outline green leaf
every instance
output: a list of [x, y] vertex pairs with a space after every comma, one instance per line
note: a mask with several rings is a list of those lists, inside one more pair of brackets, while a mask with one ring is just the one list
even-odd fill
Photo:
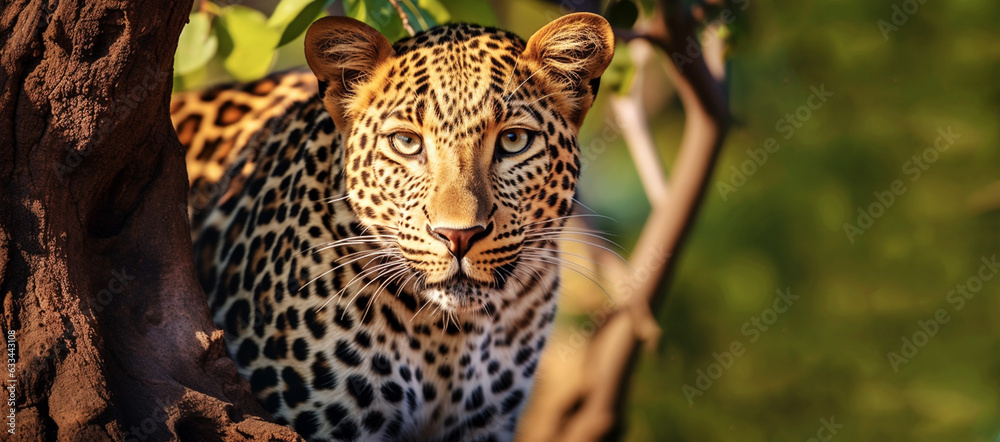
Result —
[[631, 0], [613, 0], [608, 6], [605, 12], [604, 16], [612, 26], [616, 28], [629, 29], [633, 27], [639, 15], [639, 7]]
[[174, 70], [176, 75], [184, 75], [192, 72], [206, 65], [218, 49], [218, 39], [212, 31], [211, 20], [206, 12], [191, 13], [189, 22], [183, 29], [180, 35], [177, 49], [175, 53]]
[[172, 92], [180, 92], [195, 89], [205, 84], [208, 77], [207, 70], [208, 72], [207, 66], [203, 66], [199, 68], [184, 74], [180, 74], [175, 71], [173, 78], [173, 83]]
[[409, 20], [411, 26], [415, 32], [420, 32], [434, 27], [442, 23], [448, 22], [451, 18], [447, 9], [437, 0], [418, 0], [415, 2], [412, 0], [400, 0], [400, 5]]
[[279, 31], [281, 35], [276, 47], [281, 47], [302, 35], [314, 21], [325, 15], [325, 10], [336, 0], [282, 0], [268, 21], [268, 26]]
[[365, 17], [367, 14], [367, 4], [365, 0], [344, 0], [344, 11], [347, 16], [367, 23]]
[[298, 17], [305, 8], [315, 2], [315, 0], [281, 0], [276, 6], [273, 12], [267, 21], [267, 26], [273, 28], [283, 28], [293, 21], [297, 17]]
[[[365, 22], [393, 41], [409, 36], [403, 27], [402, 22], [397, 11], [388, 0], [344, 0], [345, 10], [348, 16]], [[399, 0], [400, 7], [406, 15], [412, 28], [417, 32], [425, 30], [450, 21], [451, 17], [448, 7], [440, 0]]]
[[632, 81], [635, 75], [635, 65], [631, 62], [631, 57], [628, 51], [628, 46], [617, 47], [611, 63], [605, 71], [601, 78], [601, 89], [614, 91], [620, 94], [627, 94], [631, 86]]
[[370, 25], [384, 35], [391, 41], [395, 41], [408, 35], [402, 26], [402, 22], [393, 6], [386, 0], [344, 0], [345, 11], [348, 16], [364, 22]]
[[640, 0], [638, 2], [644, 16], [649, 17], [654, 13], [656, 6], [656, 0]]
[[[433, 21], [430, 27], [450, 22], [452, 18], [447, 7], [439, 0], [418, 0], [417, 6], [423, 15], [427, 18]], [[408, 0], [403, 0], [407, 3], [411, 3]], [[467, 2], [470, 3], [479, 3], [477, 2]]]
[[[486, 26], [499, 26], [499, 22], [495, 13], [488, 2], [482, 1], [456, 0], [434, 0], [434, 2], [440, 4], [450, 15], [449, 19], [445, 20], [438, 20], [438, 24], [452, 22], [461, 22], [474, 23]], [[433, 11], [431, 7], [427, 7], [428, 11]]]
[[247, 7], [239, 6], [230, 6], [223, 9], [217, 20], [216, 27], [219, 37], [219, 53], [221, 57], [223, 66], [229, 74], [240, 81], [250, 81], [258, 79], [265, 75], [270, 67], [274, 57], [274, 49], [280, 38], [279, 32], [266, 25], [267, 20], [263, 13]]

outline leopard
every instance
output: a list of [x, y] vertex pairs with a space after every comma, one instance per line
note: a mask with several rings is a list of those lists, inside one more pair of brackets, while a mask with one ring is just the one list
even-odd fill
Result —
[[581, 167], [578, 133], [614, 54], [615, 37], [608, 22], [597, 14], [575, 13], [557, 18], [525, 40], [508, 31], [465, 23], [440, 25], [392, 43], [368, 24], [346, 17], [325, 17], [311, 24], [303, 39], [308, 70], [281, 72], [256, 81], [173, 95], [171, 117], [185, 153], [191, 190], [188, 203], [196, 274], [206, 294], [213, 321], [224, 331], [227, 351], [263, 409], [276, 421], [312, 441], [508, 441], [516, 437], [518, 419], [528, 403], [540, 358], [552, 330], [560, 289], [559, 233], [576, 206], [576, 189]]

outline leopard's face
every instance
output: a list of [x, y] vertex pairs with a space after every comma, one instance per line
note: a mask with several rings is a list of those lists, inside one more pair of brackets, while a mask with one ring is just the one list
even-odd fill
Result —
[[[462, 24], [433, 30], [390, 46], [367, 34], [365, 39], [377, 41], [360, 56], [369, 57], [361, 66], [345, 62], [358, 48], [338, 52], [335, 48], [360, 42], [321, 45], [320, 59], [337, 65], [340, 75], [324, 79], [322, 65], [311, 56], [310, 64], [327, 86], [327, 105], [342, 131], [347, 198], [370, 237], [360, 238], [382, 246], [369, 267], [401, 282], [445, 312], [487, 313], [517, 291], [507, 289], [518, 268], [552, 259], [536, 252], [549, 229], [557, 228], [571, 211], [579, 169], [577, 131], [596, 91], [598, 77], [609, 61], [613, 37], [601, 28], [590, 29], [593, 42], [578, 37], [589, 29], [554, 29], [539, 42], [534, 36], [528, 43], [507, 32]], [[586, 43], [581, 47], [571, 46], [574, 40]], [[565, 33], [573, 34], [568, 44]]]

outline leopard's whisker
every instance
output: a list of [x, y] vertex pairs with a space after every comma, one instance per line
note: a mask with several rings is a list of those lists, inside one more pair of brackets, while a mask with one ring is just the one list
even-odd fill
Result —
[[598, 244], [586, 240], [586, 239], [575, 238], [567, 235], [578, 235], [598, 239], [618, 248], [624, 250], [624, 247], [613, 241], [607, 239], [598, 235], [585, 232], [564, 232], [553, 231], [549, 232], [532, 232], [525, 234], [525, 238], [531, 238], [558, 239], [590, 245], [597, 247], [603, 247]]
[[524, 230], [525, 234], [555, 232], [561, 232], [577, 234], [585, 234], [591, 236], [597, 237], [606, 241], [611, 242], [610, 237], [618, 237], [619, 235], [611, 232], [586, 228], [578, 228], [571, 226], [566, 225], [562, 226], [537, 227]]
[[335, 245], [341, 242], [359, 240], [375, 240], [381, 238], [375, 235], [357, 235], [326, 242], [319, 243], [316, 247], [327, 245]]
[[[363, 268], [362, 271], [357, 274], [346, 284], [343, 287], [338, 293], [329, 298], [318, 310], [321, 310], [334, 299], [340, 298], [345, 291], [358, 280], [375, 273], [382, 269], [386, 265], [392, 263], [383, 263], [371, 268]], [[367, 263], [366, 266], [372, 262], [385, 258], [381, 256]]]
[[527, 258], [534, 259], [549, 263], [560, 267], [564, 265], [571, 269], [576, 270], [580, 273], [585, 273], [589, 276], [609, 282], [613, 282], [611, 279], [604, 275], [579, 263], [561, 257], [556, 254], [549, 255], [545, 255], [535, 251], [527, 251], [521, 254], [526, 256]]
[[[365, 246], [370, 247], [377, 246], [383, 241], [378, 241], [370, 240], [372, 241], [363, 240], [355, 242], [353, 241], [348, 241], [336, 244], [332, 244], [316, 246], [310, 248], [310, 250], [315, 249], [312, 253], [319, 253], [331, 249], [341, 247], [352, 247]], [[307, 250], [302, 252], [306, 255]]]
[[[402, 284], [398, 286], [399, 290], [400, 291], [404, 292], [406, 291], [406, 287], [412, 279], [418, 275], [419, 274], [411, 269], [410, 270], [410, 274], [411, 274]], [[397, 299], [399, 295], [399, 292], [396, 293]]]
[[345, 194], [338, 196], [331, 197], [326, 199], [324, 202], [330, 203], [334, 203], [336, 202], [345, 200], [349, 198], [349, 194]]
[[512, 91], [508, 94], [504, 100], [505, 103], [508, 102], [519, 89], [538, 73], [544, 71], [544, 69], [540, 69], [533, 72], [524, 80]]
[[384, 237], [386, 236], [366, 235], [361, 236], [354, 236], [333, 241], [324, 242], [308, 248], [302, 251], [303, 254], [314, 249], [326, 250], [327, 249], [344, 245], [352, 245], [375, 244], [389, 240], [395, 240], [396, 236]]
[[[532, 278], [540, 283], [544, 279], [537, 269], [529, 265], [518, 265], [514, 270], [520, 269], [530, 278]], [[520, 260], [521, 256], [517, 259]]]
[[402, 267], [394, 273], [385, 279], [385, 280], [376, 290], [369, 301], [363, 314], [361, 320], [364, 321], [372, 305], [385, 288], [394, 280], [406, 275], [406, 273], [409, 269], [405, 266], [405, 262], [396, 261], [402, 265]]
[[575, 197], [571, 197], [571, 199], [575, 204], [580, 206], [589, 211], [592, 213], [599, 213], [583, 203], [578, 199]]
[[364, 255], [343, 263], [323, 272], [299, 288], [300, 291], [324, 276], [336, 270], [359, 260], [369, 257], [376, 257], [385, 252], [380, 249], [372, 249], [370, 250], [364, 250], [345, 255], [335, 260], [335, 262], [348, 257], [359, 254], [364, 254]]
[[525, 106], [530, 106], [542, 100], [551, 96], [556, 95], [556, 93], [552, 93], [545, 95], [529, 103], [525, 104]]
[[[570, 252], [558, 249], [552, 249], [555, 253], [563, 255], [570, 256], [584, 260], [607, 271], [612, 273], [616, 277], [621, 277], [614, 270], [606, 265], [599, 262], [590, 258], [577, 254]], [[546, 249], [535, 247], [524, 247], [525, 250], [531, 250], [544, 251], [550, 249]]]
[[[507, 79], [504, 84], [503, 88], [501, 90], [501, 98], [505, 94], [507, 89], [517, 70], [518, 65], [520, 60], [520, 53], [515, 60], [514, 65]], [[494, 109], [494, 111], [499, 111], [499, 109]]]
[[424, 300], [424, 304], [419, 308], [418, 309], [410, 319], [408, 322], [412, 322], [415, 317], [425, 308], [429, 305], [433, 303], [432, 301]]
[[[604, 285], [592, 277], [568, 264], [576, 264], [563, 260], [562, 264], [567, 264], [566, 268], [577, 273], [578, 274], [589, 280], [593, 283], [614, 303], [614, 298], [610, 294]], [[532, 260], [556, 266], [560, 265], [560, 261], [554, 261], [556, 262], [546, 260], [539, 257], [528, 257], [528, 260]]]
[[437, 314], [438, 311], [440, 310], [441, 306], [440, 304], [435, 302], [435, 308], [431, 313], [430, 311], [430, 316], [432, 316], [432, 317]]
[[573, 266], [578, 269], [587, 272], [597, 278], [603, 279], [607, 282], [612, 282], [612, 280], [604, 275], [577, 262], [569, 260], [558, 255], [554, 249], [552, 254], [547, 255], [537, 251], [527, 250], [521, 254], [526, 255], [531, 258], [538, 258], [551, 261], [553, 264]]
[[548, 227], [538, 227], [525, 229], [523, 235], [530, 235], [562, 234], [571, 235], [589, 236], [612, 244], [618, 246], [615, 241], [607, 237], [618, 236], [607, 232], [591, 230], [592, 229], [579, 229], [567, 226], [552, 226]]
[[[400, 262], [397, 260], [390, 260], [387, 262], [379, 265], [375, 268], [379, 268], [378, 273], [380, 274], [392, 272], [396, 270], [395, 267], [400, 265]], [[371, 280], [358, 290], [348, 303], [348, 306], [353, 303], [356, 298], [368, 287], [373, 283], [380, 279], [376, 276], [369, 279]]]
[[515, 273], [515, 270], [509, 270], [501, 267], [497, 269], [497, 270], [507, 274], [507, 275], [504, 279], [505, 286], [508, 282], [508, 281], [512, 281], [518, 284], [521, 288], [522, 293], [526, 291], [526, 288], [520, 280]]
[[610, 217], [604, 215], [596, 214], [573, 214], [549, 219], [541, 220], [529, 223], [523, 225], [522, 228], [527, 228], [536, 225], [545, 223], [549, 223], [557, 221], [566, 220], [577, 218], [593, 217], [605, 219], [613, 222], [617, 222], [616, 220]]
[[343, 247], [349, 250], [353, 247], [369, 247], [360, 250], [356, 250], [352, 252], [338, 257], [334, 259], [334, 263], [345, 258], [359, 253], [370, 252], [382, 253], [387, 251], [389, 247], [373, 247], [372, 248], [370, 244], [362, 243], [359, 244], [341, 244], [331, 247]]
[[588, 241], [577, 239], [558, 236], [551, 237], [546, 237], [543, 239], [554, 241], [564, 241], [582, 244], [600, 249], [608, 252], [623, 262], [634, 274], [635, 270], [627, 259], [623, 257], [617, 252], [607, 247]]

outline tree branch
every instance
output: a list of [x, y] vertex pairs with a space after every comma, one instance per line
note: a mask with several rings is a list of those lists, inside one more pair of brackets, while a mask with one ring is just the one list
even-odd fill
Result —
[[388, 0], [392, 5], [401, 19], [403, 28], [408, 32], [409, 36], [414, 36], [415, 32], [409, 21], [408, 17], [397, 0]]
[[612, 109], [621, 128], [625, 142], [629, 149], [650, 204], [662, 200], [668, 188], [666, 175], [642, 107], [642, 95], [644, 76], [643, 70], [653, 55], [648, 43], [642, 40], [635, 40], [628, 43], [630, 55], [636, 70], [630, 93], [626, 95], [615, 95], [611, 97]]
[[[722, 66], [720, 45], [710, 41], [715, 35], [707, 35], [708, 43], [696, 55], [679, 52], [691, 40], [697, 41], [697, 24], [679, 0], [659, 1], [652, 27], [645, 33], [619, 33], [626, 38], [643, 38], [662, 50], [671, 58], [667, 74], [674, 85], [685, 109], [685, 130], [669, 188], [651, 199], [653, 208], [629, 261], [638, 273], [621, 281], [618, 306], [599, 327], [583, 349], [584, 355], [579, 365], [567, 364], [560, 368], [578, 373], [568, 384], [550, 392], [554, 397], [545, 398], [541, 409], [533, 409], [521, 435], [523, 440], [585, 441], [610, 439], [622, 434], [622, 405], [627, 393], [629, 379], [641, 342], [655, 338], [656, 323], [652, 314], [665, 300], [665, 289], [685, 237], [695, 217], [730, 122], [729, 108], [721, 71], [714, 72], [708, 66]], [[545, 382], [540, 382], [538, 395], [545, 396]], [[648, 154], [634, 156], [634, 161], [644, 161]], [[634, 131], [639, 125], [623, 125], [625, 129]], [[642, 134], [634, 134], [625, 140], [641, 139]], [[709, 62], [706, 57], [720, 58]]]

